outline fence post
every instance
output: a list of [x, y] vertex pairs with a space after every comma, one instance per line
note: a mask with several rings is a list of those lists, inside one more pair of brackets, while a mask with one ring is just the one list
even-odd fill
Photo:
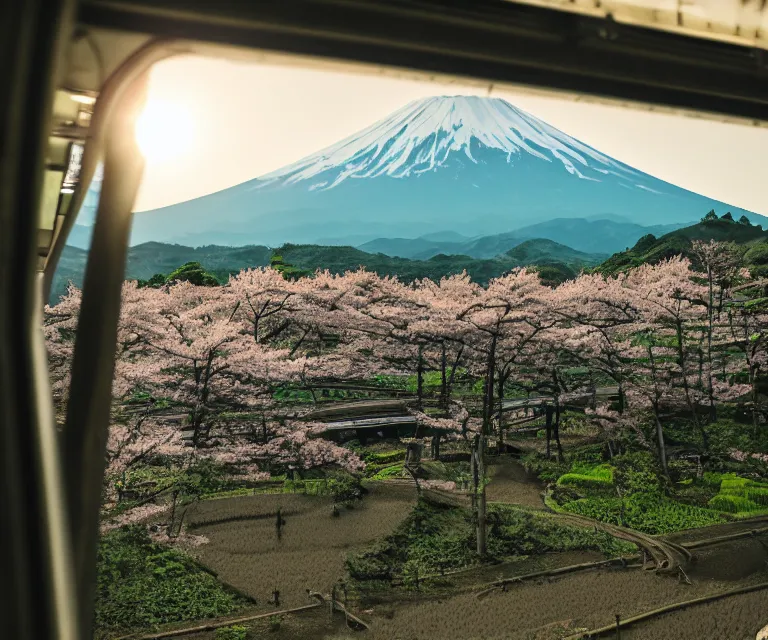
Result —
[[619, 614], [615, 614], [616, 626], [616, 640], [620, 640], [621, 636], [620, 627], [620, 616]]

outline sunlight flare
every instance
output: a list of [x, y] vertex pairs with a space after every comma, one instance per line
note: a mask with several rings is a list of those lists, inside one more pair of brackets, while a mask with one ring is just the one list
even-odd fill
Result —
[[176, 159], [190, 151], [195, 135], [195, 124], [191, 113], [185, 105], [165, 100], [158, 100], [150, 99], [145, 108], [138, 118], [136, 124], [136, 140], [141, 152], [149, 164], [160, 164]]

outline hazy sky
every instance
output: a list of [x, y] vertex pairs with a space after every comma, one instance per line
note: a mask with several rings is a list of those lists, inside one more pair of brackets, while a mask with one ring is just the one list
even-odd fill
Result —
[[[159, 63], [152, 73], [149, 104], [158, 115], [144, 135], [149, 145], [146, 172], [136, 205], [137, 212], [187, 200], [232, 186], [272, 171], [331, 144], [379, 120], [413, 99], [436, 95], [488, 95], [488, 89], [456, 84], [439, 84], [392, 77], [351, 74], [201, 58], [184, 57]], [[576, 138], [621, 161], [671, 183], [748, 210], [768, 215], [768, 181], [765, 176], [768, 129], [744, 126], [496, 90], [491, 95], [501, 97]], [[171, 147], [181, 149], [183, 154], [168, 152]]]

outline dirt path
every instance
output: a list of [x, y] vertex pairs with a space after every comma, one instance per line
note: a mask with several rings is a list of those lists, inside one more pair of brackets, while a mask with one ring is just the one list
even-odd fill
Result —
[[[231, 498], [201, 502], [189, 518], [195, 534], [206, 536], [210, 542], [197, 548], [196, 554], [204, 564], [218, 573], [221, 579], [255, 598], [269, 610], [266, 602], [271, 599], [273, 588], [280, 590], [281, 607], [301, 606], [309, 602], [306, 589], [329, 592], [332, 585], [345, 575], [344, 561], [347, 554], [389, 534], [407, 515], [414, 506], [416, 495], [412, 486], [378, 486], [372, 488], [371, 494], [352, 510], [343, 509], [340, 517], [333, 517], [330, 499], [297, 495], [268, 495]], [[285, 522], [279, 539], [277, 535], [275, 512], [280, 508]]]
[[521, 463], [512, 459], [501, 459], [489, 465], [490, 482], [486, 488], [486, 497], [489, 502], [500, 502], [542, 509], [545, 508], [542, 495], [544, 487], [542, 483], [528, 473]]

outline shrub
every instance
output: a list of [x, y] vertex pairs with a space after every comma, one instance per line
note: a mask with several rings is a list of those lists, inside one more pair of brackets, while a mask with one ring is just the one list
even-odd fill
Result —
[[216, 630], [214, 637], [217, 640], [246, 640], [247, 636], [247, 628], [240, 625], [231, 625], [233, 626], [222, 627]]
[[719, 489], [722, 481], [726, 474], [711, 472], [704, 472], [703, 474], [702, 481], [707, 485]]
[[615, 468], [614, 481], [620, 492], [627, 495], [638, 494], [661, 494], [660, 471], [655, 460], [651, 454], [646, 452], [632, 452], [613, 458], [612, 463]]
[[342, 472], [337, 472], [330, 477], [328, 481], [328, 489], [333, 498], [335, 503], [348, 504], [361, 498], [363, 494], [363, 489], [359, 478], [348, 473]]
[[752, 430], [748, 428], [743, 424], [730, 419], [721, 419], [715, 422], [706, 425], [705, 429], [708, 435], [709, 441], [709, 446], [712, 451], [718, 453], [726, 453], [732, 449], [736, 449], [744, 451], [754, 451], [754, 444], [752, 438]]
[[215, 577], [206, 571], [184, 553], [152, 543], [145, 528], [139, 525], [118, 529], [103, 536], [99, 544], [96, 595], [95, 628], [100, 632], [146, 628], [159, 624], [220, 616], [230, 614], [246, 602], [225, 590]]
[[282, 622], [282, 616], [278, 615], [273, 615], [269, 617], [269, 632], [276, 632], [280, 630]]
[[347, 570], [352, 578], [359, 581], [384, 580], [390, 580], [393, 572], [392, 561], [392, 549], [386, 540], [375, 545], [370, 549], [349, 555], [345, 562]]

